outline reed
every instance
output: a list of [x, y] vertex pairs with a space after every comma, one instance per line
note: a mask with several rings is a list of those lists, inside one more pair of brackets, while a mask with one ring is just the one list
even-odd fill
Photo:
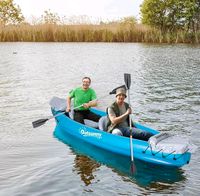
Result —
[[59, 42], [133, 42], [156, 43], [191, 43], [200, 44], [200, 32], [192, 33], [191, 32], [179, 31], [171, 33], [172, 32], [162, 32], [156, 29], [152, 28], [139, 24], [132, 26], [123, 25], [119, 23], [110, 23], [112, 24], [90, 25], [61, 25], [45, 24], [35, 25], [23, 24], [15, 26], [14, 25], [6, 26], [0, 26], [0, 41], [3, 42]]

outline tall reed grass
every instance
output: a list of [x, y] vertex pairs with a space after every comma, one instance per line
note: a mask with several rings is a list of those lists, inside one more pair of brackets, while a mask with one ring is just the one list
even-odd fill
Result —
[[133, 26], [128, 26], [116, 23], [116, 24], [89, 25], [52, 25], [48, 24], [36, 25], [23, 24], [15, 26], [0, 26], [0, 41], [3, 42], [134, 42], [157, 43], [191, 43], [200, 44], [200, 32], [193, 33], [181, 31], [174, 33], [165, 32], [165, 33], [155, 29], [143, 26], [144, 25], [137, 24]]

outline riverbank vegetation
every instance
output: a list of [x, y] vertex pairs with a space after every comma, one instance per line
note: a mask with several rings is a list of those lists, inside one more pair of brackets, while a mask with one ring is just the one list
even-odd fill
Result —
[[95, 24], [86, 17], [82, 17], [77, 20], [77, 18], [71, 19], [67, 21], [64, 17], [61, 19], [57, 13], [54, 13], [49, 10], [44, 12], [40, 19], [35, 20], [30, 23], [26, 22], [21, 12], [20, 8], [13, 3], [13, 0], [0, 0], [0, 42], [13, 42], [17, 41], [32, 42], [134, 42], [157, 43], [191, 43], [200, 44], [200, 0], [193, 0], [195, 1], [187, 0], [183, 1], [179, 0], [170, 0], [166, 1], [156, 0], [144, 0], [141, 6], [141, 23], [134, 17], [127, 17], [114, 21], [103, 22], [101, 21]]
[[96, 25], [56, 25], [52, 24], [32, 25], [23, 24], [15, 26], [6, 26], [0, 29], [0, 41], [5, 42], [14, 42], [18, 41], [29, 42], [134, 42], [157, 43], [200, 43], [200, 33], [194, 33], [182, 31], [173, 32], [163, 32], [154, 28], [146, 27], [142, 25], [136, 25], [131, 28], [126, 28], [122, 25], [118, 24]]

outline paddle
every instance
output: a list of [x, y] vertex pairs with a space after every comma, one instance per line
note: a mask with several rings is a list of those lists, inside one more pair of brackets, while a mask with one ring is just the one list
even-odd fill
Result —
[[[131, 117], [129, 114], [129, 120], [130, 136], [130, 145], [131, 161], [131, 169], [132, 173], [133, 173], [135, 169], [134, 164], [133, 148], [132, 139], [132, 126]], [[130, 93], [129, 91], [131, 83], [131, 75], [127, 73], [124, 74], [124, 79], [126, 87], [128, 94], [128, 103], [130, 106]]]
[[[32, 122], [33, 128], [35, 128], [40, 126], [46, 123], [46, 121], [47, 121], [53, 118], [57, 117], [66, 113], [68, 117], [68, 115], [65, 111], [60, 113], [59, 113], [53, 116], [48, 117], [48, 118], [36, 120], [37, 121]], [[77, 109], [83, 106], [83, 104], [79, 106], [72, 109]]]
[[[48, 117], [43, 119], [39, 119], [33, 122], [32, 121], [33, 128], [35, 128], [41, 126], [47, 122], [47, 121], [51, 119], [59, 116], [65, 113], [67, 115], [69, 114], [65, 112], [62, 112], [58, 114], [57, 115]], [[63, 100], [62, 100], [58, 102], [57, 103], [58, 100], [55, 101], [57, 102], [54, 102], [55, 100], [51, 100], [50, 102], [50, 106], [51, 104], [54, 105], [59, 108], [60, 103], [62, 107], [61, 108], [63, 107]], [[121, 85], [123, 86], [120, 86], [114, 89], [110, 92], [109, 91], [109, 95], [102, 96], [102, 97], [98, 99], [101, 99], [112, 94], [116, 94], [116, 91], [118, 88], [125, 87], [125, 85]], [[72, 110], [77, 109], [83, 106], [83, 104], [74, 108], [72, 108], [74, 109]]]
[[126, 86], [124, 85], [120, 85], [122, 86], [117, 87], [110, 92], [109, 94], [111, 95], [112, 94], [116, 94], [116, 90], [120, 88], [126, 88]]

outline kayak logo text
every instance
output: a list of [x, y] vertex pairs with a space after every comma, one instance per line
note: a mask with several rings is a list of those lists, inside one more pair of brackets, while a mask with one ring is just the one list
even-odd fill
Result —
[[80, 134], [84, 136], [85, 137], [97, 137], [95, 138], [101, 139], [102, 138], [102, 134], [100, 133], [96, 133], [87, 131], [84, 127], [82, 128], [80, 128]]

